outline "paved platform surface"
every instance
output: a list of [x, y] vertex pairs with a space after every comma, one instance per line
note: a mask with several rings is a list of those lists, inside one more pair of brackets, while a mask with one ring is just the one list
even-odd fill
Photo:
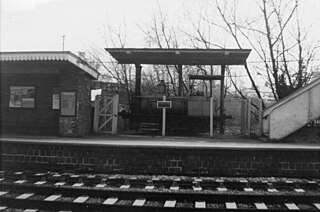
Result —
[[11, 135], [1, 135], [0, 141], [15, 142], [37, 143], [54, 144], [92, 145], [95, 146], [99, 145], [104, 146], [132, 147], [159, 148], [192, 148], [199, 149], [203, 148], [210, 149], [255, 149], [286, 150], [284, 149], [293, 150], [320, 150], [320, 144], [312, 143], [297, 143], [293, 144], [289, 143], [277, 143], [255, 139], [241, 138], [217, 136], [212, 138], [204, 137], [180, 137], [170, 136], [166, 137], [156, 136], [130, 135], [115, 135], [117, 136], [105, 135], [91, 136], [78, 138], [43, 136], [33, 136]]

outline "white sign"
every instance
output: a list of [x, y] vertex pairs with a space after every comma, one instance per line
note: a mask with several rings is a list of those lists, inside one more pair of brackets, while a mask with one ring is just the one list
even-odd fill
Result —
[[170, 101], [157, 101], [157, 108], [171, 108], [172, 106], [172, 102]]
[[54, 110], [60, 109], [60, 95], [58, 94], [53, 94], [52, 97], [52, 109], [56, 109]]

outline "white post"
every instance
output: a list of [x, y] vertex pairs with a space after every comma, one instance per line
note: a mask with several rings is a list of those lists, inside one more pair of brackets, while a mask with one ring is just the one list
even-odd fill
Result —
[[[165, 136], [166, 124], [166, 108], [163, 108], [162, 119], [162, 136]], [[163, 101], [166, 101], [166, 96], [163, 96]]]
[[213, 97], [210, 97], [210, 135], [212, 138], [213, 134]]
[[93, 131], [96, 132], [98, 131], [99, 119], [99, 113], [100, 107], [99, 109], [100, 99], [101, 99], [100, 96], [97, 95], [95, 98], [94, 107], [94, 118], [93, 127]]
[[112, 120], [112, 135], [117, 134], [117, 130], [118, 118], [118, 101], [119, 97], [116, 93], [116, 95], [114, 95], [113, 100], [113, 112], [112, 117], [113, 115]]

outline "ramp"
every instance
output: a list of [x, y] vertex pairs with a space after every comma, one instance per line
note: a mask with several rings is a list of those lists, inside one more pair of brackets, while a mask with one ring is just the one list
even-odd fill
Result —
[[278, 140], [283, 138], [299, 129], [307, 124], [312, 121], [320, 117], [320, 77], [319, 77], [304, 87], [297, 90], [278, 102], [271, 106], [267, 108], [263, 111], [263, 134], [268, 135], [270, 139], [274, 140]]

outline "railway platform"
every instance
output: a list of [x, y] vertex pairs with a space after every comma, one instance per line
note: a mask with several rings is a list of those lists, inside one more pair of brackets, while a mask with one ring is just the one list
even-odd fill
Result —
[[130, 135], [98, 135], [82, 137], [68, 137], [46, 136], [15, 135], [14, 135], [0, 135], [0, 141], [11, 142], [32, 143], [55, 144], [85, 145], [102, 146], [111, 146], [134, 147], [141, 147], [174, 148], [192, 148], [199, 149], [203, 148], [214, 149], [268, 149], [286, 149], [309, 150], [320, 150], [320, 143], [305, 143], [304, 141], [292, 143], [285, 143], [275, 142], [258, 139], [251, 139], [238, 136], [218, 135], [211, 138], [206, 136], [195, 137], [177, 136], [168, 136], [164, 137], [160, 136]]
[[141, 174], [193, 175], [200, 176], [248, 176], [261, 177], [265, 176], [286, 177], [320, 177], [320, 144], [288, 143], [270, 143], [263, 141], [251, 139], [223, 137], [218, 138], [196, 137], [155, 137], [137, 135], [109, 136], [98, 136], [77, 138], [30, 136], [23, 136], [3, 135], [0, 140], [2, 169], [7, 170], [22, 169], [40, 171], [45, 170], [49, 171], [56, 170], [61, 171], [90, 170], [98, 173]]

